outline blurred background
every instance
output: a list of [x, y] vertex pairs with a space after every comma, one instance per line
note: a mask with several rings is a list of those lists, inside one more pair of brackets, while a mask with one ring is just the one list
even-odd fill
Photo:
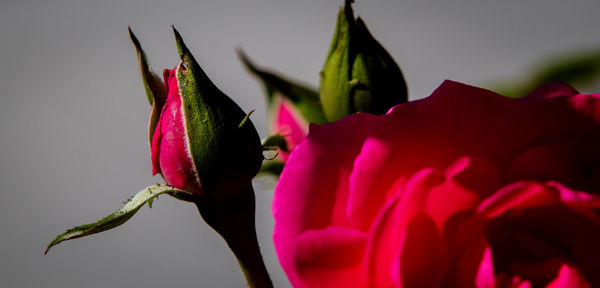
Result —
[[[343, 0], [266, 0], [244, 1], [222, 0], [100, 0], [3, 0], [0, 5], [0, 275], [1, 287], [244, 287], [245, 282], [236, 262], [223, 241], [200, 218], [195, 206], [166, 196], [156, 201], [152, 209], [144, 207], [129, 222], [113, 230], [58, 245], [45, 256], [41, 255], [45, 245], [66, 228], [94, 221], [118, 209], [123, 201], [147, 186], [162, 180], [152, 176], [146, 135], [149, 109], [138, 69], [135, 51], [128, 37], [127, 26], [131, 26], [141, 42], [155, 71], [173, 67], [179, 62], [170, 24], [177, 27], [200, 63], [214, 82], [246, 111], [257, 109], [252, 118], [262, 137], [266, 136], [265, 105], [261, 83], [247, 73], [236, 56], [235, 49], [241, 47], [257, 64], [274, 69], [316, 88], [333, 32], [336, 16]], [[600, 51], [597, 14], [600, 2], [595, 0], [557, 0], [499, 1], [483, 0], [433, 1], [357, 0], [354, 6], [355, 13], [364, 19], [373, 34], [390, 52], [403, 70], [413, 100], [428, 96], [445, 78], [485, 87], [521, 88], [535, 68], [575, 52]], [[260, 178], [255, 181], [259, 238], [267, 266], [277, 287], [290, 287], [279, 265], [271, 239], [273, 223], [270, 208], [274, 179]]]

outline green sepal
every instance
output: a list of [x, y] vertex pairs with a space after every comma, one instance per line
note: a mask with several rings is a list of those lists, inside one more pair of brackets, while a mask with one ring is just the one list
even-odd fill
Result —
[[351, 87], [351, 104], [354, 112], [367, 112], [375, 114], [382, 114], [388, 111], [392, 107], [400, 103], [405, 103], [408, 99], [408, 89], [402, 71], [392, 57], [380, 43], [370, 33], [363, 20], [359, 17], [356, 21], [357, 54], [356, 54], [352, 68], [352, 79], [358, 79], [358, 84]]
[[129, 35], [135, 47], [138, 59], [141, 74], [146, 94], [149, 102], [152, 106], [149, 123], [149, 146], [152, 146], [152, 140], [160, 115], [162, 109], [166, 101], [166, 91], [164, 85], [159, 76], [154, 73], [151, 68], [144, 51], [139, 41], [132, 31], [130, 27], [128, 27], [129, 31]]
[[208, 193], [235, 193], [244, 189], [259, 170], [263, 161], [262, 146], [258, 134], [251, 121], [246, 118], [247, 114], [231, 99], [217, 88], [201, 68], [186, 46], [177, 30], [173, 28], [181, 62], [176, 69], [176, 76], [184, 113], [188, 148], [196, 171], [204, 191]]
[[263, 149], [269, 150], [270, 149], [279, 149], [284, 152], [290, 152], [288, 146], [288, 144], [284, 136], [279, 134], [275, 134], [277, 135], [272, 135], [265, 139], [262, 144], [263, 145]]
[[269, 103], [269, 108], [272, 109], [271, 105], [274, 105], [276, 96], [280, 96], [290, 101], [295, 107], [307, 122], [318, 124], [323, 124], [327, 122], [320, 100], [319, 95], [317, 90], [296, 82], [280, 74], [263, 69], [256, 66], [241, 49], [238, 49], [238, 55], [245, 67], [254, 75], [263, 82], [266, 91], [267, 99]]
[[194, 196], [188, 192], [166, 185], [153, 185], [139, 192], [125, 203], [125, 205], [115, 212], [97, 221], [92, 223], [74, 227], [59, 235], [51, 242], [49, 243], [44, 252], [46, 255], [50, 248], [60, 243], [65, 241], [90, 235], [111, 229], [121, 225], [131, 218], [144, 204], [148, 203], [151, 208], [152, 200], [162, 194], [167, 194], [184, 201], [192, 201]]
[[347, 1], [344, 6], [338, 13], [334, 34], [324, 66], [320, 74], [321, 78], [319, 90], [320, 97], [325, 114], [328, 120], [332, 122], [353, 113], [349, 100], [350, 88], [349, 82], [351, 80], [351, 49], [351, 35], [355, 29], [353, 13], [351, 6], [351, 1]]

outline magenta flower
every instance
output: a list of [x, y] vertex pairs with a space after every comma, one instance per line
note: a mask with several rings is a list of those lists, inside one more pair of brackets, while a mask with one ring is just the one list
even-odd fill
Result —
[[600, 95], [582, 95], [566, 85], [548, 84], [519, 100], [506, 98], [486, 90], [446, 80], [429, 98], [398, 105], [385, 115], [355, 114], [329, 124], [311, 126], [309, 135], [291, 154], [275, 191], [273, 210], [275, 220], [274, 241], [281, 264], [294, 287], [600, 287], [600, 276], [597, 272], [600, 255], [600, 199], [597, 195], [600, 189]]

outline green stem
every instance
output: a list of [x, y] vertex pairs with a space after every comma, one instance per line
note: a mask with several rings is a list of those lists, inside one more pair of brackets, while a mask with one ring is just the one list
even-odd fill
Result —
[[262, 258], [256, 234], [255, 221], [255, 201], [253, 187], [250, 185], [243, 194], [230, 197], [204, 197], [195, 202], [201, 215], [207, 223], [223, 237], [237, 259], [241, 269], [245, 276], [249, 287], [256, 288], [269, 288], [273, 286]]

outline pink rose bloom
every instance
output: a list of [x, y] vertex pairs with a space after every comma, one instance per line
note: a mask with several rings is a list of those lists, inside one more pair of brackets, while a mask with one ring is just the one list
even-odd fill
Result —
[[521, 99], [510, 99], [482, 89], [446, 80], [430, 97], [396, 106], [385, 115], [355, 114], [333, 123], [311, 127], [309, 135], [291, 154], [275, 190], [273, 209], [275, 220], [274, 241], [281, 264], [294, 287], [600, 287], [600, 147], [600, 95], [583, 95], [563, 84], [548, 84]]

